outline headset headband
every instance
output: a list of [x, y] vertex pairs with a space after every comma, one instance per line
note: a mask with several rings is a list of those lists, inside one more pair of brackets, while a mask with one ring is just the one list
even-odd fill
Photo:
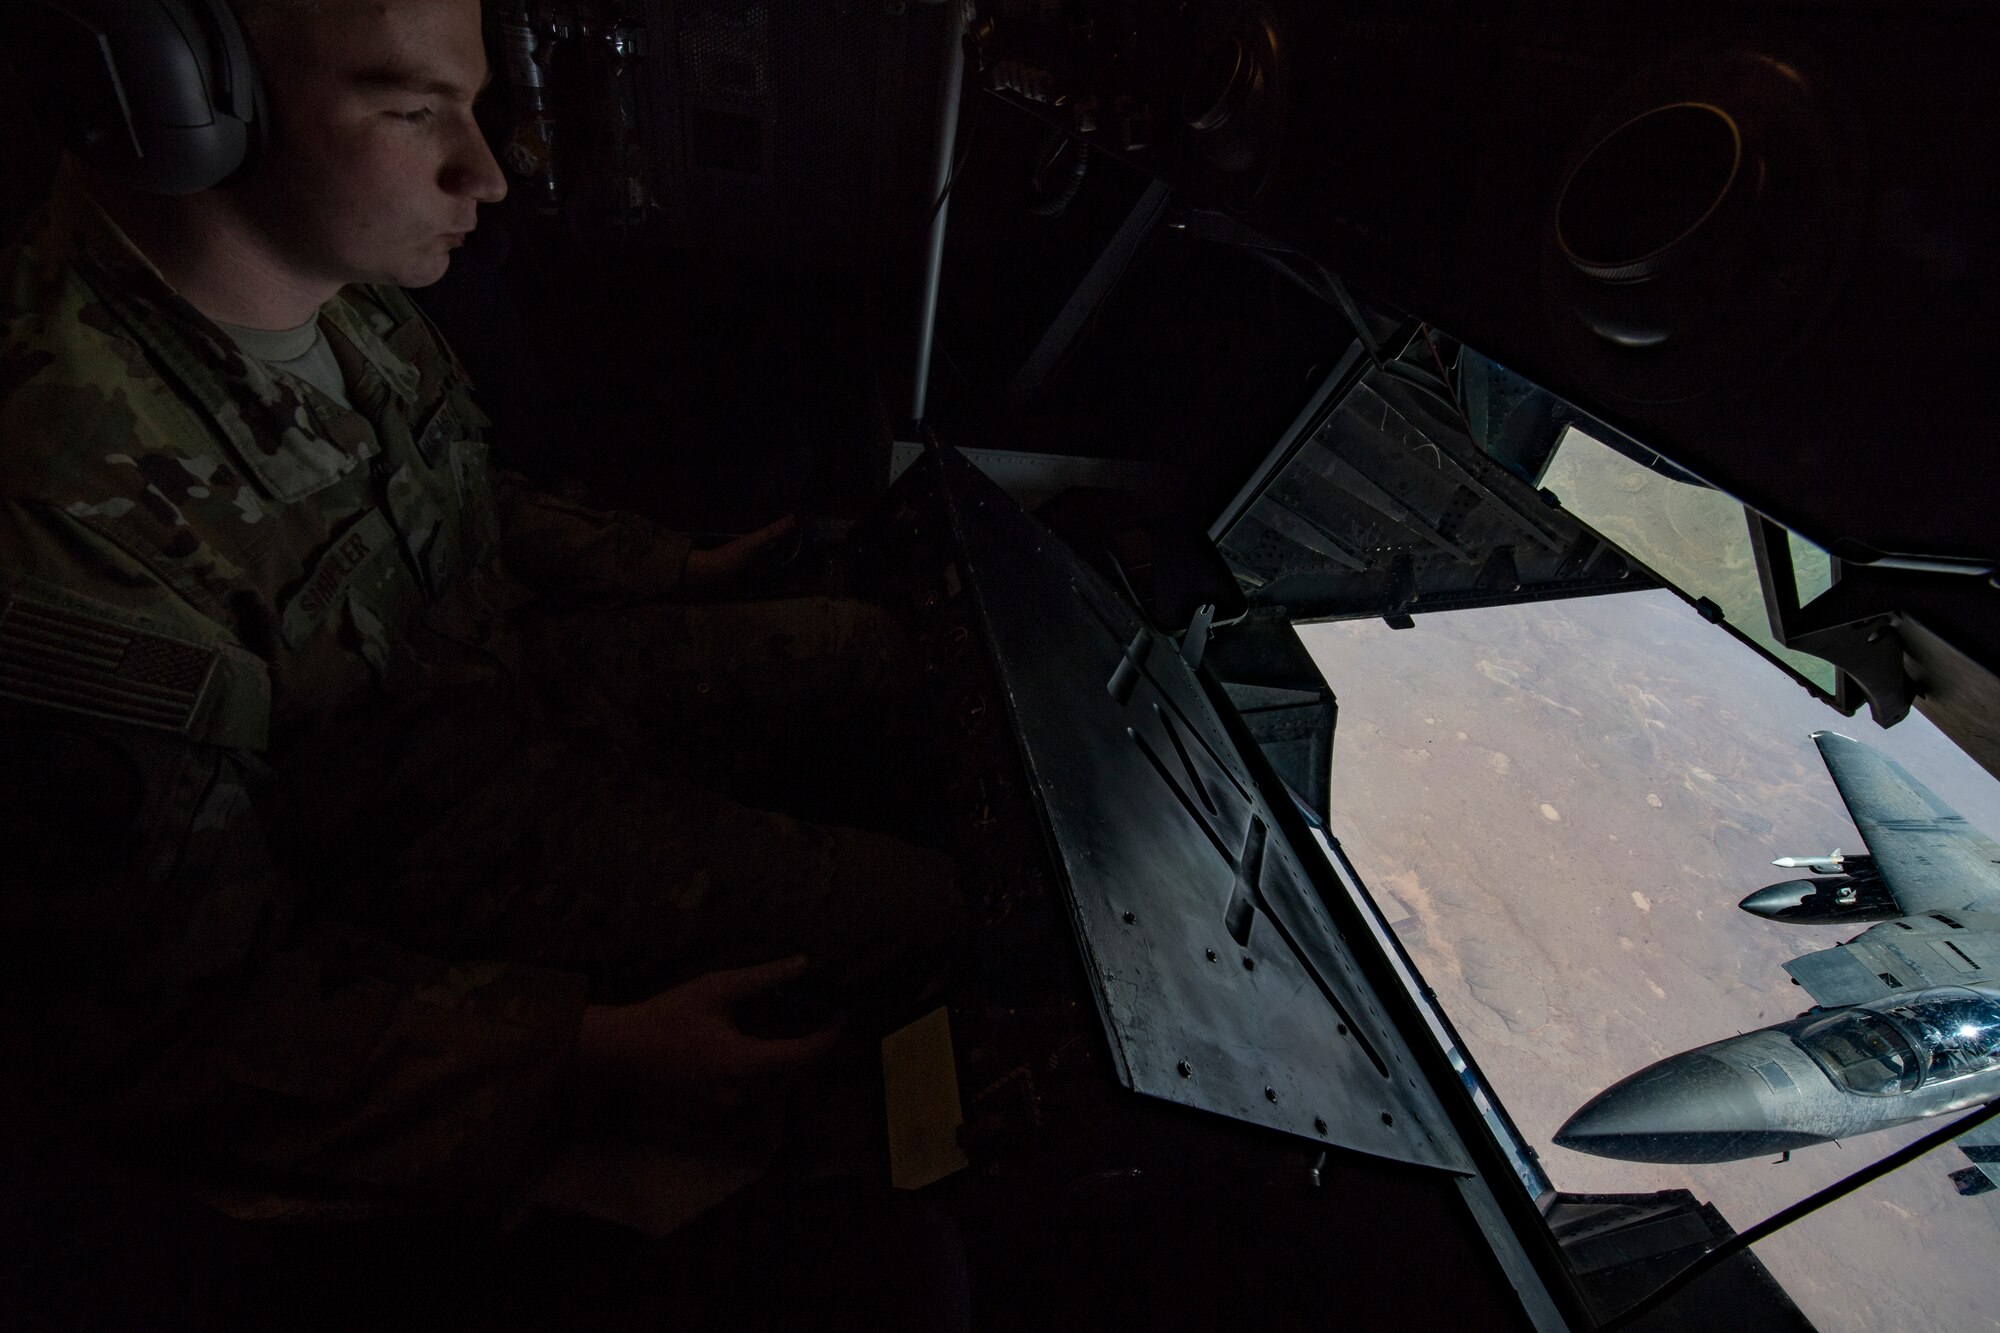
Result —
[[147, 193], [188, 195], [232, 179], [256, 158], [268, 133], [269, 117], [263, 85], [248, 38], [226, 0], [24, 0], [16, 5], [14, 47], [20, 54], [18, 71], [70, 151], [129, 186]]

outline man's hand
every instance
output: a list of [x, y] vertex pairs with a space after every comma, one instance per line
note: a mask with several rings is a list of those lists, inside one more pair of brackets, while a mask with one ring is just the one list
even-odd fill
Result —
[[776, 567], [790, 559], [797, 552], [799, 523], [795, 514], [787, 514], [764, 528], [737, 537], [718, 547], [689, 552], [683, 580], [684, 586], [691, 591], [726, 591], [757, 570]]
[[585, 1012], [579, 1038], [579, 1063], [587, 1073], [635, 1083], [677, 1101], [724, 1108], [739, 1105], [751, 1092], [781, 1084], [816, 1063], [834, 1047], [841, 1033], [838, 1022], [823, 1031], [795, 1039], [765, 1040], [744, 1035], [735, 1022], [733, 1008], [739, 1003], [801, 976], [807, 963], [803, 955], [759, 966], [703, 975], [634, 1005], [590, 1007]]

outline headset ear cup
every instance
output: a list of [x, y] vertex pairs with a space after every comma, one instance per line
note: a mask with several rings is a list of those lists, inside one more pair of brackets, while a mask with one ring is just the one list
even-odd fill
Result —
[[217, 122], [234, 121], [243, 126], [241, 159], [220, 183], [230, 185], [242, 179], [264, 155], [269, 143], [270, 114], [266, 87], [251, 37], [237, 16], [229, 0], [194, 0], [204, 14], [209, 42], [210, 97]]
[[[63, 127], [70, 149], [103, 173], [140, 192], [167, 195], [193, 194], [239, 176], [268, 135], [269, 115], [261, 77], [248, 38], [226, 0], [0, 0], [0, 17], [10, 20], [9, 44], [22, 48], [17, 58], [41, 63], [23, 71], [55, 124]], [[13, 41], [12, 19], [24, 23], [23, 41]]]
[[244, 170], [248, 170], [266, 158], [272, 149], [275, 136], [275, 127], [266, 86], [261, 76], [261, 68], [253, 65], [252, 74], [255, 81], [252, 102], [253, 115], [250, 138], [246, 151]]
[[255, 170], [271, 153], [275, 136], [275, 126], [266, 83], [262, 76], [262, 68], [246, 35], [243, 46], [245, 63], [243, 76], [248, 84], [243, 102], [247, 109], [246, 138], [242, 164], [223, 184], [235, 184]]

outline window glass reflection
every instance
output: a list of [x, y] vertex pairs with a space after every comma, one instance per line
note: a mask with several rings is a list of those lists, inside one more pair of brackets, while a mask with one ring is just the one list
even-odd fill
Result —
[[[1728, 624], [1821, 689], [1831, 692], [1835, 684], [1834, 668], [1822, 659], [1779, 645], [1772, 633], [1743, 505], [1728, 495], [1649, 466], [1572, 427], [1564, 433], [1541, 480], [1563, 508], [1690, 598], [1705, 598], [1719, 608]], [[1790, 541], [1797, 595], [1802, 606], [1827, 589], [1833, 579], [1826, 552], [1794, 534]]]
[[1797, 603], [1802, 607], [1829, 589], [1833, 582], [1830, 556], [1825, 550], [1795, 533], [1788, 532], [1787, 536], [1791, 554]]
[[2000, 1062], [2000, 997], [1968, 989], [1929, 992], [1917, 1000], [1887, 1008], [1886, 1012], [1913, 1035], [1920, 1049], [1929, 1052], [1925, 1081], [1942, 1081], [1981, 1072]]

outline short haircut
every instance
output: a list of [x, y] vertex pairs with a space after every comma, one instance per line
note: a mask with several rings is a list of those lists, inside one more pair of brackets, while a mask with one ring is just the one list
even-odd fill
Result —
[[243, 26], [253, 35], [270, 31], [273, 25], [285, 19], [317, 13], [323, 6], [324, 0], [230, 0], [230, 4]]

